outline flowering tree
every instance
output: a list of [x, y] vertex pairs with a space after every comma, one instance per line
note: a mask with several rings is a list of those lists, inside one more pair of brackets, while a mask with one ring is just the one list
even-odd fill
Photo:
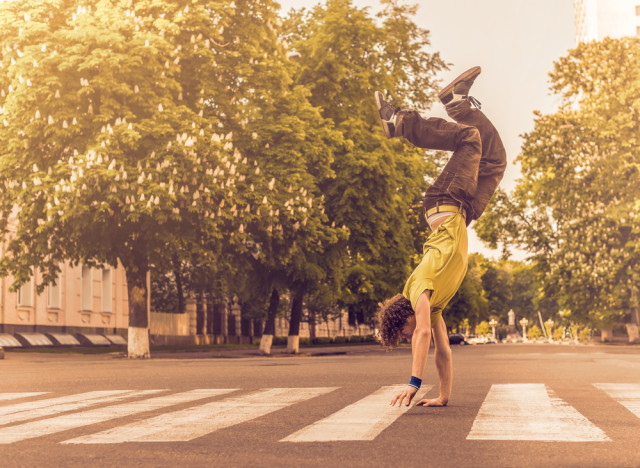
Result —
[[640, 321], [640, 297], [638, 286], [640, 279], [640, 205], [638, 198], [640, 151], [638, 136], [640, 132], [640, 39], [635, 38], [608, 39], [582, 44], [558, 60], [551, 75], [551, 89], [562, 97], [562, 102], [557, 112], [546, 116], [536, 112], [534, 130], [525, 135], [520, 161], [524, 178], [510, 198], [501, 192], [487, 214], [478, 221], [479, 236], [495, 244], [499, 242], [524, 248], [531, 252], [544, 285], [543, 296], [555, 300], [564, 317], [571, 321], [594, 324], [605, 331], [615, 323], [627, 322], [630, 338], [637, 337], [637, 326]]
[[356, 8], [350, 0], [329, 0], [309, 11], [301, 10], [292, 12], [286, 24], [292, 45], [300, 55], [295, 81], [311, 90], [310, 103], [322, 108], [322, 115], [333, 122], [335, 127], [343, 136], [342, 143], [336, 147], [331, 167], [336, 177], [320, 182], [327, 214], [332, 223], [349, 229], [348, 250], [342, 260], [344, 268], [340, 303], [348, 308], [351, 323], [369, 321], [381, 300], [398, 292], [409, 274], [415, 237], [424, 238], [410, 218], [412, 204], [421, 199], [426, 187], [425, 176], [435, 175], [435, 163], [425, 158], [425, 152], [398, 139], [385, 140], [372, 97], [375, 90], [388, 91], [394, 104], [419, 109], [427, 108], [435, 96], [435, 74], [446, 66], [438, 54], [429, 52], [428, 31], [419, 28], [412, 20], [417, 8], [405, 6], [394, 0], [383, 0], [383, 11], [374, 19], [367, 9]]
[[43, 271], [39, 291], [56, 278], [61, 261], [91, 265], [122, 265], [126, 271], [129, 303], [129, 357], [148, 357], [147, 275], [150, 265], [171, 254], [208, 257], [203, 245], [221, 240], [221, 225], [236, 224], [241, 234], [251, 213], [239, 213], [244, 205], [236, 187], [245, 179], [248, 166], [255, 172], [258, 164], [239, 154], [212, 107], [212, 100], [226, 91], [216, 72], [217, 55], [224, 53], [223, 33], [233, 14], [232, 4], [220, 4], [214, 11], [198, 3], [115, 0], [85, 4], [72, 1], [43, 2], [27, 1], [0, 4], [0, 44], [2, 56], [0, 79], [0, 169], [0, 227], [4, 236], [13, 225], [5, 257], [0, 261], [0, 273], [15, 276], [14, 288], [27, 281], [35, 267]]

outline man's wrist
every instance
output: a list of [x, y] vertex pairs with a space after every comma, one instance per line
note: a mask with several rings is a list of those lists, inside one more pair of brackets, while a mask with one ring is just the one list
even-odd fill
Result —
[[408, 385], [416, 389], [417, 390], [419, 390], [420, 386], [421, 386], [422, 380], [414, 376], [412, 376], [410, 381]]

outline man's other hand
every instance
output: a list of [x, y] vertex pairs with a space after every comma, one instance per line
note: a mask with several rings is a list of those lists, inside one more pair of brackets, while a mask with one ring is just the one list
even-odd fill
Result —
[[445, 399], [441, 397], [434, 399], [423, 399], [416, 403], [416, 406], [436, 407], [440, 407], [447, 406], [448, 401]]
[[401, 392], [394, 396], [390, 404], [394, 407], [398, 402], [398, 406], [401, 406], [404, 400], [406, 399], [405, 406], [409, 406], [411, 401], [417, 393], [417, 389], [408, 385], [407, 388]]

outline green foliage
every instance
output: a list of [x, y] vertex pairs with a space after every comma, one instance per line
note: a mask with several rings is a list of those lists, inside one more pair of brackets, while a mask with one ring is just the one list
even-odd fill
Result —
[[484, 336], [488, 335], [492, 333], [492, 330], [488, 322], [483, 320], [476, 327], [475, 331], [477, 335]]
[[638, 303], [638, 286], [640, 279], [640, 206], [637, 189], [640, 184], [640, 118], [640, 39], [628, 37], [583, 43], [557, 61], [551, 76], [551, 90], [562, 97], [560, 107], [554, 114], [535, 114], [534, 129], [526, 135], [519, 159], [524, 177], [511, 196], [499, 193], [489, 210], [478, 222], [477, 230], [481, 238], [494, 245], [501, 242], [505, 248], [516, 246], [530, 252], [542, 285], [537, 300], [553, 314], [563, 308], [575, 322], [606, 326], [621, 322]]
[[553, 334], [552, 335], [555, 340], [559, 340], [563, 339], [564, 334], [564, 330], [563, 327], [557, 327], [553, 332]]
[[535, 340], [542, 337], [542, 332], [540, 328], [535, 324], [532, 325], [532, 326], [528, 328], [527, 333], [529, 339]]
[[585, 343], [590, 341], [591, 334], [591, 330], [589, 328], [585, 327], [580, 332], [578, 336], [578, 338], [581, 343]]
[[485, 268], [485, 270], [481, 277], [483, 287], [487, 300], [490, 313], [504, 317], [506, 317], [512, 301], [511, 289], [512, 277], [511, 272], [502, 265], [495, 265], [488, 263]]
[[427, 31], [418, 28], [412, 20], [415, 10], [395, 2], [384, 2], [384, 8], [377, 19], [371, 17], [367, 10], [356, 8], [350, 0], [329, 0], [309, 11], [294, 11], [286, 24], [291, 45], [300, 55], [295, 82], [309, 89], [311, 103], [322, 108], [322, 116], [331, 120], [343, 137], [343, 142], [336, 147], [331, 168], [336, 176], [319, 185], [325, 197], [327, 217], [337, 226], [344, 226], [349, 230], [348, 253], [344, 260], [344, 289], [339, 302], [349, 308], [351, 320], [366, 321], [370, 319], [379, 301], [397, 292], [410, 272], [415, 229], [410, 210], [421, 198], [425, 188], [425, 177], [428, 167], [424, 160], [424, 152], [398, 140], [385, 140], [373, 101], [374, 90], [389, 90], [394, 104], [424, 109], [433, 100], [435, 89], [434, 75], [445, 66], [439, 56], [425, 51], [429, 44]]
[[469, 322], [476, 324], [482, 320], [488, 318], [489, 314], [488, 302], [485, 296], [482, 281], [482, 263], [485, 259], [479, 254], [470, 254], [469, 259], [468, 268], [466, 274], [460, 287], [456, 294], [445, 308], [443, 312], [443, 316], [450, 327], [458, 325], [465, 330], [469, 327]]
[[184, 7], [177, 2], [113, 1], [84, 6], [71, 2], [4, 2], [0, 7], [3, 28], [0, 37], [2, 63], [0, 108], [4, 125], [0, 126], [0, 178], [4, 185], [0, 199], [0, 227], [5, 235], [9, 219], [15, 230], [0, 266], [0, 273], [15, 276], [15, 287], [27, 279], [33, 266], [44, 272], [38, 290], [55, 278], [61, 262], [68, 260], [93, 265], [122, 263], [129, 274], [144, 275], [150, 265], [160, 263], [167, 254], [209, 256], [200, 246], [221, 240], [219, 225], [235, 222], [238, 216], [233, 206], [241, 201], [235, 184], [244, 178], [239, 170], [228, 170], [231, 165], [248, 166], [231, 141], [231, 134], [223, 135], [219, 118], [210, 113], [205, 99], [221, 94], [220, 84], [211, 78], [210, 71], [216, 60], [215, 45], [230, 13], [220, 9], [218, 27], [210, 24], [210, 11], [199, 5]]

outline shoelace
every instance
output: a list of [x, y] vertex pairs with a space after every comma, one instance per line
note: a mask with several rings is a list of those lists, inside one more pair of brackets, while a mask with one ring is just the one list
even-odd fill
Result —
[[471, 96], [467, 96], [469, 97], [467, 98], [470, 104], [471, 104], [478, 109], [481, 109], [481, 103], [475, 98]]

